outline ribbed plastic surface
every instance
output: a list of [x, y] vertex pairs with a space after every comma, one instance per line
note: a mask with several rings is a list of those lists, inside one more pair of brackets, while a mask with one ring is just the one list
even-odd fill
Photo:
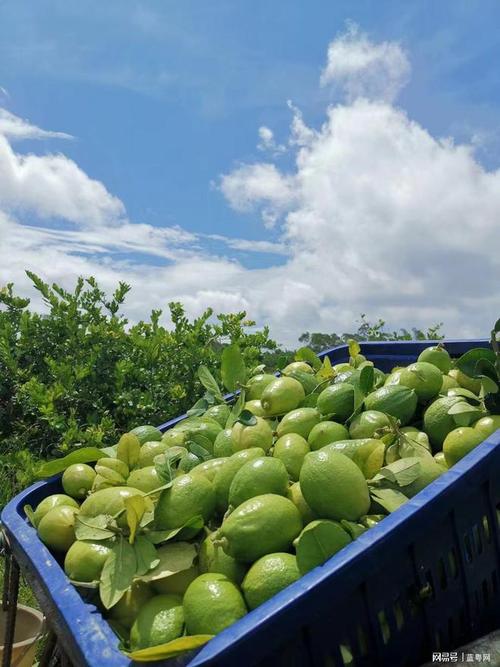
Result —
[[[497, 512], [500, 508], [500, 429], [450, 470], [382, 522], [330, 559], [213, 639], [195, 655], [167, 662], [171, 665], [202, 666], [317, 667], [346, 665], [412, 667], [430, 659], [432, 651], [451, 649], [500, 626], [500, 533]], [[4, 509], [1, 517], [13, 550], [40, 603], [63, 642], [64, 648], [75, 665], [122, 667], [132, 664], [117, 650], [117, 640], [94, 606], [85, 604], [75, 589], [70, 585], [59, 564], [38, 539], [35, 530], [28, 525], [22, 507], [27, 503], [35, 506], [43, 497], [60, 490], [58, 478], [36, 484], [17, 496]], [[383, 370], [413, 362], [429, 341], [401, 343], [362, 343], [362, 352]], [[447, 348], [454, 357], [487, 341], [446, 341]], [[348, 359], [346, 346], [326, 351], [334, 363]], [[164, 431], [178, 419], [162, 425]]]

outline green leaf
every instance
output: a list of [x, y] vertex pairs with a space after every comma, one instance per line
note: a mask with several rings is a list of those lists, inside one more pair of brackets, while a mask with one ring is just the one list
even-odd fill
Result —
[[140, 535], [135, 538], [134, 548], [137, 562], [136, 573], [137, 576], [142, 576], [154, 568], [159, 564], [160, 560], [158, 557], [157, 551], [149, 539], [144, 536]]
[[164, 660], [178, 656], [186, 652], [194, 650], [204, 645], [213, 638], [213, 635], [194, 635], [190, 636], [184, 636], [171, 641], [167, 643], [144, 649], [137, 650], [127, 653], [128, 657], [137, 662], [152, 662], [160, 660]]
[[323, 380], [332, 379], [335, 377], [335, 371], [334, 371], [330, 360], [328, 356], [323, 357], [323, 362], [320, 369], [316, 372], [316, 376], [319, 380]]
[[200, 458], [202, 461], [206, 461], [212, 459], [213, 457], [210, 451], [200, 445], [194, 441], [189, 441], [185, 444], [187, 444], [188, 450], [193, 454]]
[[157, 555], [160, 562], [155, 568], [146, 574], [139, 577], [142, 581], [149, 582], [164, 578], [185, 570], [189, 569], [192, 565], [197, 554], [195, 546], [187, 542], [174, 542], [162, 546], [157, 549]]
[[496, 355], [492, 350], [485, 348], [473, 348], [462, 355], [455, 363], [455, 367], [457, 368], [470, 377], [476, 377], [476, 366], [479, 360], [486, 360], [495, 365]]
[[131, 584], [136, 573], [137, 565], [135, 550], [124, 537], [120, 537], [115, 545], [113, 545], [111, 553], [105, 562], [103, 569], [101, 573], [99, 590], [101, 601], [105, 609], [109, 609], [115, 605], [122, 597]]
[[361, 369], [359, 377], [359, 386], [365, 397], [373, 390], [374, 378], [374, 370], [373, 366], [366, 366]]
[[257, 419], [251, 411], [244, 409], [239, 415], [237, 421], [241, 423], [245, 426], [253, 426], [257, 423]]
[[265, 370], [266, 366], [265, 364], [260, 364], [251, 370], [250, 375], [250, 376], [254, 376], [259, 374], [263, 372]]
[[499, 385], [495, 381], [488, 377], [484, 376], [481, 379], [482, 387], [483, 391], [483, 395], [494, 394], [498, 393], [499, 389]]
[[172, 483], [174, 475], [174, 470], [173, 472], [172, 467], [175, 463], [175, 459], [180, 460], [182, 457], [182, 453], [178, 453], [171, 457], [168, 456], [168, 449], [166, 454], [157, 456], [154, 459], [154, 463], [155, 469], [160, 480], [166, 483]]
[[460, 396], [465, 398], [469, 401], [471, 401], [475, 404], [480, 404], [480, 400], [476, 394], [467, 389], [457, 387], [449, 390], [448, 395], [451, 396]]
[[74, 451], [62, 458], [56, 459], [46, 463], [39, 468], [35, 474], [36, 478], [46, 478], [62, 472], [71, 465], [78, 463], [88, 463], [96, 461], [100, 458], [103, 458], [103, 450], [95, 447], [84, 447]]
[[99, 541], [112, 538], [116, 533], [108, 529], [108, 525], [112, 522], [112, 517], [108, 515], [99, 515], [95, 517], [83, 516], [77, 513], [75, 521], [75, 535], [78, 540], [86, 540]]
[[495, 365], [491, 361], [484, 359], [480, 359], [476, 364], [475, 369], [475, 373], [477, 377], [486, 377], [495, 382], [499, 379]]
[[295, 352], [294, 359], [297, 361], [304, 361], [310, 364], [316, 372], [321, 369], [322, 363], [321, 361], [313, 351], [313, 350], [307, 347], [301, 347]]
[[421, 472], [421, 465], [419, 457], [409, 457], [402, 459], [400, 459], [380, 469], [378, 474], [401, 487], [409, 485], [419, 477]]
[[238, 345], [234, 343], [223, 349], [221, 357], [221, 374], [223, 383], [227, 390], [234, 393], [239, 388], [244, 385], [247, 379], [247, 372], [244, 360], [240, 349]]
[[350, 536], [352, 540], [356, 539], [358, 537], [365, 532], [366, 532], [367, 528], [361, 524], [342, 519], [340, 522], [342, 526]]
[[359, 343], [353, 339], [349, 339], [348, 342], [349, 356], [354, 359], [357, 355], [361, 353], [361, 349]]
[[370, 493], [371, 497], [388, 512], [393, 512], [409, 500], [402, 492], [395, 489], [387, 488], [371, 488]]
[[209, 452], [211, 451], [213, 447], [212, 443], [208, 437], [202, 433], [198, 433], [190, 433], [188, 439], [191, 442], [193, 442], [204, 449]]
[[209, 406], [208, 402], [205, 398], [201, 398], [194, 404], [192, 408], [188, 410], [186, 414], [188, 417], [195, 416], [199, 416], [203, 415]]
[[135, 466], [139, 459], [141, 445], [139, 440], [135, 434], [131, 433], [127, 433], [122, 435], [118, 443], [116, 457], [125, 463], [131, 471]]
[[159, 544], [166, 542], [183, 533], [189, 532], [193, 533], [193, 537], [203, 528], [204, 522], [202, 515], [196, 515], [190, 519], [180, 527], [175, 529], [164, 531], [148, 531], [145, 535], [152, 544]]
[[33, 527], [36, 527], [33, 508], [28, 504], [27, 504], [23, 506], [23, 510]]
[[448, 414], [453, 417], [453, 419], [458, 426], [468, 426], [474, 422], [477, 418], [483, 414], [485, 414], [484, 411], [475, 406], [472, 406], [468, 403], [464, 401], [452, 405], [448, 411]]
[[243, 411], [246, 400], [246, 393], [244, 389], [242, 389], [236, 401], [226, 422], [225, 428], [231, 428], [237, 420], [242, 411]]
[[124, 499], [124, 503], [126, 511], [126, 520], [130, 531], [129, 540], [130, 544], [134, 543], [137, 530], [138, 529], [143, 516], [147, 510], [146, 502], [143, 496], [136, 495], [134, 496], [130, 496]]
[[115, 445], [103, 448], [100, 450], [102, 453], [100, 458], [105, 457], [116, 458], [117, 450], [118, 445], [116, 443]]
[[198, 369], [198, 376], [201, 383], [214, 397], [221, 401], [224, 400], [220, 389], [217, 382], [207, 367], [202, 364]]

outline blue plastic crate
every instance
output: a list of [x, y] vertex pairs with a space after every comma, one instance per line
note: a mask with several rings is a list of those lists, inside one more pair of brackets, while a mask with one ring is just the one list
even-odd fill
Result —
[[[451, 649], [500, 626], [500, 534], [497, 513], [500, 508], [500, 429], [451, 469], [398, 510], [330, 559], [213, 639], [193, 656], [178, 658], [167, 663], [192, 667], [213, 666], [305, 667], [344, 666], [341, 646], [347, 647], [356, 666], [412, 667], [430, 659], [432, 651]], [[132, 664], [117, 649], [118, 641], [95, 607], [84, 602], [59, 565], [28, 524], [22, 508], [27, 503], [35, 506], [42, 498], [61, 489], [59, 477], [30, 486], [3, 509], [2, 519], [12, 550], [74, 665], [121, 667]], [[413, 362], [428, 342], [362, 343], [362, 352], [381, 369]], [[447, 348], [454, 357], [477, 345], [488, 346], [487, 341], [446, 341]], [[348, 349], [344, 346], [325, 351], [334, 363], [347, 360]], [[163, 431], [174, 424], [178, 419], [162, 424]]]

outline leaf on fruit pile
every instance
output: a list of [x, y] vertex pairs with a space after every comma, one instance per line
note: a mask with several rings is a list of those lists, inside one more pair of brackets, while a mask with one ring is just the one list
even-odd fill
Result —
[[99, 590], [102, 603], [107, 610], [113, 607], [122, 597], [131, 584], [137, 569], [137, 561], [134, 547], [124, 538], [120, 537], [115, 545], [113, 546], [110, 554], [105, 562], [103, 569], [101, 573]]
[[250, 371], [250, 376], [254, 377], [253, 376], [263, 373], [266, 367], [266, 365], [265, 364], [261, 364], [257, 366]]
[[367, 528], [361, 524], [342, 519], [340, 522], [345, 531], [349, 534], [352, 540], [356, 539], [358, 537], [365, 532], [366, 532]]
[[202, 365], [198, 368], [198, 377], [201, 383], [214, 397], [220, 401], [224, 400], [220, 389], [217, 382], [210, 371], [206, 366]]
[[388, 512], [393, 512], [409, 500], [402, 492], [395, 489], [387, 488], [370, 488], [370, 496]]
[[46, 478], [62, 472], [71, 465], [79, 463], [89, 463], [107, 456], [102, 449], [94, 447], [82, 447], [61, 458], [53, 460], [44, 464], [36, 471], [35, 476], [38, 478]]
[[365, 396], [372, 392], [375, 378], [373, 366], [364, 366], [361, 370], [359, 377], [359, 387]]
[[147, 531], [145, 535], [152, 544], [159, 544], [170, 540], [188, 529], [195, 534], [199, 532], [203, 528], [204, 522], [202, 515], [196, 515], [190, 519], [182, 526], [176, 529], [161, 531]]
[[[191, 453], [195, 455], [203, 461], [207, 461], [213, 458], [213, 457], [210, 451], [196, 442], [188, 440], [186, 444], [188, 449]], [[206, 438], [204, 439], [208, 441], [210, 447], [210, 441]]]
[[98, 515], [94, 517], [84, 516], [77, 514], [75, 520], [75, 535], [78, 540], [86, 540], [99, 541], [109, 539], [116, 534], [107, 528], [112, 520], [112, 517], [108, 515]]
[[257, 419], [253, 413], [249, 410], [245, 409], [244, 408], [238, 417], [236, 421], [240, 422], [245, 426], [253, 426], [257, 423]]
[[130, 544], [134, 544], [135, 537], [141, 521], [147, 509], [147, 505], [144, 497], [137, 495], [125, 497], [124, 502], [126, 513], [126, 521], [130, 531], [129, 540]]
[[418, 457], [409, 457], [397, 460], [387, 466], [383, 467], [373, 479], [373, 481], [382, 481], [381, 478], [384, 478], [393, 483], [401, 487], [409, 485], [419, 477], [421, 470], [421, 464]]
[[246, 383], [247, 377], [247, 371], [241, 350], [237, 344], [234, 343], [225, 347], [222, 352], [221, 359], [221, 373], [223, 384], [229, 392], [234, 392]]
[[316, 376], [319, 380], [324, 380], [333, 379], [336, 373], [333, 368], [329, 357], [327, 355], [323, 358], [323, 362], [321, 368], [317, 371]]
[[359, 343], [353, 339], [349, 339], [348, 344], [349, 356], [354, 359], [357, 355], [361, 353], [361, 349]]
[[23, 510], [33, 527], [36, 527], [35, 522], [34, 515], [34, 511], [31, 505], [28, 504], [24, 505]]
[[496, 356], [494, 351], [487, 348], [473, 348], [465, 353], [458, 359], [455, 362], [454, 366], [464, 373], [468, 376], [474, 378], [482, 374], [481, 369], [487, 367], [483, 365], [483, 360], [489, 362], [494, 366], [496, 360]]
[[139, 578], [143, 581], [150, 582], [158, 579], [162, 579], [182, 571], [189, 569], [192, 565], [197, 553], [194, 545], [186, 542], [175, 542], [161, 546], [157, 550], [157, 556], [160, 562], [154, 569]]
[[118, 445], [116, 444], [111, 446], [102, 448], [100, 451], [102, 452], [101, 457], [102, 458], [103, 457], [116, 458], [117, 450]]
[[128, 657], [137, 662], [152, 662], [160, 660], [165, 660], [199, 648], [212, 639], [214, 635], [193, 635], [191, 636], [184, 636], [163, 644], [144, 649], [140, 649], [130, 652], [126, 652]]
[[158, 565], [160, 561], [155, 547], [145, 536], [140, 535], [135, 538], [134, 548], [137, 562], [136, 571], [136, 575], [140, 576], [144, 575]]
[[242, 389], [235, 403], [232, 408], [231, 412], [226, 422], [225, 428], [231, 428], [234, 424], [243, 410], [246, 400], [246, 393], [244, 389]]
[[481, 414], [485, 414], [484, 411], [464, 401], [452, 405], [448, 411], [448, 413], [453, 419], [457, 426], [469, 426], [474, 421], [478, 419]]
[[186, 413], [188, 417], [193, 416], [199, 416], [203, 415], [208, 408], [209, 404], [207, 400], [203, 398], [201, 398], [193, 405], [191, 409], [189, 409]]
[[311, 349], [307, 347], [301, 347], [295, 352], [294, 359], [297, 361], [304, 361], [310, 364], [316, 372], [321, 369], [322, 363], [318, 356]]
[[127, 433], [122, 435], [118, 443], [116, 457], [127, 465], [130, 470], [132, 470], [138, 462], [141, 448], [140, 442], [136, 435], [132, 433]]

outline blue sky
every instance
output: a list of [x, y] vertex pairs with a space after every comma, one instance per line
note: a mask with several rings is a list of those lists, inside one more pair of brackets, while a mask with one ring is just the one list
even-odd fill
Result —
[[[278, 268], [295, 270], [293, 206], [290, 200], [275, 209], [276, 197], [248, 191], [248, 182], [231, 181], [241, 195], [236, 196], [221, 186], [223, 175], [248, 176], [241, 165], [273, 164], [281, 176], [300, 175], [297, 159], [303, 143], [288, 143], [294, 112], [286, 103], [290, 99], [308, 127], [319, 132], [330, 107], [356, 104], [346, 93], [345, 72], [322, 87], [318, 82], [326, 64], [329, 44], [346, 32], [347, 21], [355, 22], [374, 50], [377, 44], [394, 44], [406, 55], [411, 73], [399, 84], [397, 98], [383, 101], [394, 110], [401, 110], [431, 138], [453, 137], [455, 143], [473, 147], [475, 166], [492, 175], [499, 166], [500, 33], [500, 8], [497, 2], [330, 2], [315, 0], [179, 2], [153, 1], [59, 2], [39, 0], [1, 4], [0, 14], [0, 106], [33, 126], [72, 135], [71, 141], [49, 136], [12, 142], [17, 156], [61, 154], [122, 204], [128, 224], [182, 229], [189, 247], [178, 247], [196, 267], [195, 247], [201, 259], [221, 271], [236, 266], [235, 283], [230, 270], [225, 284], [208, 285], [204, 296], [190, 280], [178, 285], [177, 295], [187, 298], [193, 313], [210, 297], [223, 306], [248, 306], [260, 322], [269, 319], [271, 310], [260, 305], [266, 281], [275, 286], [284, 282]], [[461, 300], [440, 318], [438, 304], [426, 298], [435, 264], [421, 268], [430, 282], [397, 297], [379, 292], [368, 302], [351, 293], [348, 304], [324, 294], [309, 308], [291, 298], [288, 310], [275, 321], [280, 338], [293, 340], [306, 328], [348, 327], [349, 319], [374, 303], [371, 316], [384, 315], [394, 326], [445, 319], [446, 328], [473, 334], [499, 315], [489, 302], [466, 323], [461, 312], [468, 306]], [[82, 253], [107, 283], [120, 276], [127, 261], [140, 276], [142, 266], [161, 269], [175, 265], [177, 275], [193, 268], [179, 264], [175, 256], [159, 256], [135, 246], [94, 253], [89, 248], [69, 250], [66, 259]], [[4, 208], [0, 194], [0, 207], [18, 226], [27, 224], [85, 232], [85, 223], [68, 213], [42, 211], [36, 204], [25, 205], [4, 192]], [[447, 259], [450, 276], [459, 256], [471, 272], [482, 262], [492, 281], [498, 276], [494, 259], [472, 256], [462, 248], [447, 248], [436, 256]], [[304, 291], [304, 301], [318, 289], [304, 278], [309, 271], [304, 265], [280, 299]], [[261, 252], [206, 235], [273, 243]], [[343, 240], [342, 252], [351, 252], [333, 215], [321, 233]], [[260, 127], [271, 128], [275, 148], [258, 149]], [[410, 256], [398, 276], [420, 278]], [[277, 224], [263, 224], [262, 211], [271, 202]], [[252, 295], [246, 294], [243, 283], [254, 280], [263, 285]], [[17, 259], [17, 268], [36, 257], [33, 248]], [[11, 268], [0, 279], [19, 278], [20, 272]], [[349, 264], [356, 276], [362, 259], [358, 257]], [[157, 290], [154, 295], [161, 300], [177, 296]], [[459, 276], [454, 284], [466, 291], [466, 282]], [[72, 279], [71, 272], [61, 270], [61, 279]], [[299, 211], [317, 207], [308, 200]], [[299, 307], [301, 317], [289, 313]], [[46, 265], [33, 267], [43, 273]]]

